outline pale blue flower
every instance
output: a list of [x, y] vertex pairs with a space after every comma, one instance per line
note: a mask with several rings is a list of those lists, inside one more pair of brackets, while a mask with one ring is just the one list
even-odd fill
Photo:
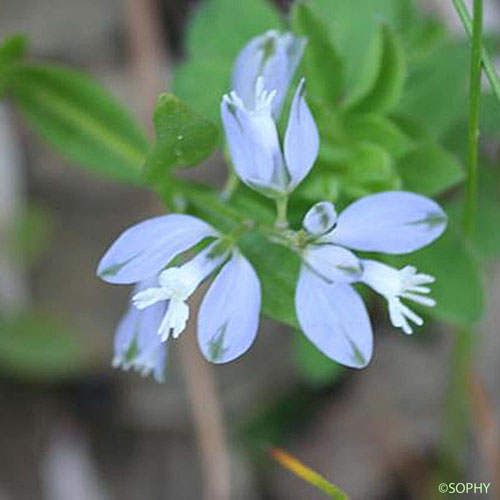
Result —
[[[167, 344], [162, 342], [157, 333], [161, 321], [166, 311], [165, 303], [158, 303], [142, 311], [130, 305], [127, 311], [121, 319], [116, 331], [114, 345], [113, 367], [120, 367], [127, 371], [131, 368], [146, 376], [152, 373], [157, 382], [165, 381], [165, 374], [167, 354]], [[145, 281], [138, 283], [134, 289], [134, 295], [156, 283], [154, 278]]]
[[338, 215], [330, 202], [321, 202], [312, 207], [305, 217], [303, 224], [309, 242], [302, 252], [302, 266], [296, 290], [295, 303], [297, 316], [303, 332], [321, 351], [334, 360], [347, 366], [361, 368], [369, 364], [373, 351], [373, 334], [368, 314], [361, 298], [351, 285], [356, 282], [365, 283], [387, 300], [391, 323], [409, 335], [413, 331], [409, 321], [421, 326], [424, 321], [403, 302], [409, 300], [431, 308], [436, 302], [426, 295], [431, 291], [427, 285], [434, 281], [433, 276], [418, 273], [414, 267], [408, 266], [398, 270], [376, 261], [358, 258], [350, 249], [369, 252], [380, 252], [388, 254], [403, 254], [412, 252], [429, 244], [440, 236], [446, 228], [446, 215], [437, 203], [421, 195], [406, 192], [394, 191], [367, 196], [353, 203]]
[[250, 40], [240, 52], [237, 57], [234, 66], [232, 78], [233, 89], [242, 100], [247, 109], [253, 110], [257, 107], [258, 97], [255, 92], [256, 83], [258, 78], [262, 76], [265, 83], [264, 90], [268, 92], [276, 89], [276, 94], [272, 104], [272, 114], [275, 119], [279, 117], [287, 92], [303, 53], [306, 43], [306, 39], [293, 36], [290, 32], [280, 33], [274, 30], [270, 30], [265, 33]]
[[[156, 333], [161, 343], [171, 338], [177, 338], [185, 329], [189, 316], [188, 299], [202, 282], [215, 275], [214, 279], [201, 304], [197, 322], [198, 340], [201, 351], [207, 359], [215, 363], [224, 363], [237, 358], [249, 349], [256, 337], [261, 303], [261, 292], [259, 280], [252, 266], [237, 248], [209, 225], [193, 216], [173, 214], [147, 220], [125, 231], [105, 254], [98, 267], [98, 274], [105, 282], [125, 284], [154, 279], [147, 287], [143, 285], [131, 299], [136, 310], [144, 313], [152, 308], [163, 307], [163, 313], [156, 326]], [[204, 241], [208, 244], [200, 251], [181, 265], [172, 265], [172, 260], [185, 256], [185, 252]]]
[[312, 115], [305, 100], [305, 81], [302, 79], [297, 88], [292, 104], [282, 150], [275, 122], [272, 115], [272, 103], [276, 96], [276, 90], [265, 90], [263, 78], [259, 77], [256, 83], [256, 103], [254, 108], [249, 109], [235, 91], [224, 96], [221, 105], [221, 114], [228, 145], [236, 174], [245, 184], [267, 196], [276, 198], [288, 195], [307, 175], [315, 162], [319, 148], [319, 134]]

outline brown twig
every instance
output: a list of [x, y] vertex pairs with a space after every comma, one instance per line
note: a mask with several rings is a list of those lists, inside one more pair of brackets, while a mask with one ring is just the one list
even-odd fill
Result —
[[142, 123], [146, 125], [151, 136], [153, 132], [151, 117], [158, 94], [165, 89], [168, 75], [169, 59], [161, 37], [162, 29], [157, 0], [126, 0], [125, 11], [129, 48], [134, 78], [136, 82], [138, 102], [138, 111]]
[[[229, 462], [225, 437], [223, 413], [216, 386], [212, 367], [202, 360], [197, 347], [194, 323], [191, 322], [179, 341], [183, 371], [192, 412], [197, 441], [199, 449], [203, 478], [203, 499], [208, 500], [230, 500], [230, 483]], [[166, 86], [168, 63], [169, 59], [162, 47], [160, 17], [155, 0], [126, 0], [126, 14], [133, 71], [136, 79], [142, 119], [152, 134], [152, 123], [151, 118], [157, 96]], [[191, 308], [193, 318], [197, 316], [198, 304], [195, 296]]]
[[[217, 391], [213, 374], [212, 368], [208, 363], [201, 359], [196, 340], [195, 322], [191, 321], [179, 342], [184, 376], [191, 402], [191, 407], [201, 458], [205, 500], [230, 500], [230, 477], [229, 466], [221, 406], [217, 398]], [[196, 311], [199, 305], [195, 296], [191, 308]]]

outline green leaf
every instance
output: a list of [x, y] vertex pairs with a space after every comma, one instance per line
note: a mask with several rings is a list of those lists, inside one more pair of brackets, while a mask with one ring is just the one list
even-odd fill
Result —
[[26, 37], [22, 35], [14, 35], [8, 37], [4, 39], [0, 45], [0, 66], [18, 61], [23, 57], [26, 51], [28, 43]]
[[413, 66], [406, 85], [404, 98], [399, 103], [397, 109], [398, 115], [408, 116], [414, 121], [420, 122], [434, 137], [443, 135], [462, 115], [467, 97], [467, 84], [468, 52], [464, 43], [449, 42], [436, 49], [432, 54]]
[[420, 141], [429, 140], [432, 138], [432, 134], [429, 134], [425, 126], [425, 124], [407, 115], [394, 115], [394, 113], [391, 117], [393, 122], [401, 129], [403, 133], [409, 137], [413, 141]]
[[140, 174], [147, 147], [146, 139], [125, 108], [96, 83], [75, 71], [55, 66], [27, 65], [19, 65], [9, 73], [8, 92], [12, 94], [30, 123], [40, 135], [68, 159], [74, 161], [95, 172], [114, 179], [136, 183], [140, 183], [141, 178]]
[[396, 27], [400, 18], [400, 8], [401, 0], [356, 0], [355, 4], [345, 0], [310, 0], [310, 6], [328, 26], [330, 34], [344, 59], [346, 66], [346, 78], [347, 88], [352, 88], [360, 79], [366, 59], [367, 49], [379, 30], [381, 22], [392, 27]]
[[323, 172], [321, 171], [313, 175], [308, 176], [305, 180], [299, 187], [296, 194], [305, 200], [314, 203], [318, 200], [326, 200], [334, 202], [339, 198], [342, 187], [342, 180], [339, 175], [328, 172]]
[[482, 136], [489, 136], [496, 140], [500, 139], [500, 111], [499, 102], [494, 94], [490, 93], [483, 93], [481, 97], [481, 117], [480, 128]]
[[432, 18], [426, 19], [422, 18], [410, 29], [401, 31], [407, 50], [408, 59], [411, 66], [413, 62], [422, 61], [441, 45], [450, 37], [446, 26], [441, 20]]
[[184, 197], [189, 206], [190, 212], [203, 218], [221, 232], [226, 233], [231, 233], [237, 230], [245, 221], [245, 214], [240, 212], [230, 205], [222, 200], [217, 192], [209, 188], [192, 183], [183, 181], [176, 179], [174, 187], [180, 195]]
[[324, 199], [336, 202], [338, 197], [342, 195], [352, 200], [376, 192], [397, 189], [402, 185], [396, 170], [392, 157], [386, 150], [378, 145], [367, 142], [361, 142], [348, 147], [344, 147], [327, 144], [322, 145], [316, 167], [313, 172], [298, 189], [298, 194], [304, 198], [313, 201]]
[[219, 124], [219, 107], [222, 96], [231, 87], [230, 78], [233, 62], [238, 53], [250, 39], [270, 29], [278, 29], [283, 25], [278, 12], [270, 3], [264, 0], [246, 0], [235, 5], [234, 0], [207, 0], [199, 8], [193, 17], [187, 29], [186, 44], [187, 60], [176, 69], [173, 85], [173, 92], [199, 113]]
[[409, 256], [387, 257], [388, 262], [399, 267], [403, 267], [408, 264], [415, 265], [420, 272], [427, 273], [435, 276], [436, 281], [432, 286], [432, 297], [438, 302], [434, 308], [421, 308], [422, 313], [431, 315], [440, 320], [456, 325], [472, 325], [480, 319], [484, 306], [484, 300], [480, 269], [474, 257], [457, 230], [450, 224], [444, 235], [431, 245]]
[[204, 160], [213, 150], [217, 143], [218, 129], [214, 124], [193, 112], [187, 105], [171, 94], [162, 94], [159, 98], [154, 113], [154, 122], [156, 134], [156, 143], [147, 155], [145, 167], [146, 176], [151, 180], [161, 180], [171, 168], [176, 167], [194, 166]]
[[343, 191], [351, 198], [357, 198], [375, 192], [397, 189], [400, 185], [400, 180], [395, 169], [393, 160], [387, 151], [375, 144], [365, 143], [361, 143], [352, 149], [352, 156], [349, 164], [348, 171], [343, 177]]
[[294, 299], [296, 282], [298, 277], [300, 262], [299, 257], [289, 249], [281, 245], [271, 243], [260, 234], [254, 232], [245, 234], [239, 242], [242, 251], [250, 260], [259, 276], [262, 287], [262, 309], [264, 314], [276, 320], [297, 328], [298, 324], [295, 314]]
[[21, 378], [29, 378], [37, 381], [44, 380], [50, 380], [72, 376], [82, 368], [82, 347], [75, 336], [59, 323], [45, 314], [31, 313], [17, 316], [0, 318], [0, 370]]
[[321, 386], [329, 384], [338, 379], [344, 371], [343, 367], [333, 361], [316, 348], [305, 336], [302, 332], [296, 331], [293, 339], [293, 343], [297, 365], [301, 374], [306, 381], [315, 386]]
[[464, 172], [460, 164], [456, 158], [437, 144], [432, 142], [424, 142], [416, 147], [401, 159], [398, 164], [398, 171], [403, 181], [404, 188], [410, 191], [415, 191], [431, 197], [435, 196], [456, 185], [464, 179]]
[[365, 72], [360, 77], [359, 84], [345, 103], [345, 108], [352, 112], [387, 112], [393, 109], [401, 98], [406, 76], [406, 62], [403, 48], [397, 36], [386, 26], [381, 26], [368, 51], [365, 66]]
[[353, 148], [353, 156], [348, 175], [353, 181], [357, 181], [361, 184], [365, 184], [373, 182], [379, 182], [392, 177], [394, 172], [391, 156], [382, 148], [374, 144], [366, 143], [362, 143]]
[[395, 158], [399, 157], [407, 151], [411, 147], [412, 143], [411, 139], [401, 130], [399, 126], [389, 119], [381, 115], [371, 114], [352, 115], [346, 114], [344, 124], [345, 131], [350, 140], [357, 142], [367, 142], [374, 143], [383, 148]]
[[308, 93], [323, 100], [333, 106], [343, 94], [344, 88], [343, 62], [334, 46], [327, 27], [319, 16], [305, 4], [299, 1], [293, 9], [292, 22], [296, 35], [305, 35], [308, 40], [303, 59], [303, 66], [306, 72]]

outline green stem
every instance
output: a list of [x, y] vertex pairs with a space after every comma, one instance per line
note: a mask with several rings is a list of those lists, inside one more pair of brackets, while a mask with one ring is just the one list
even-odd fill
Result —
[[[490, 83], [492, 90], [500, 103], [500, 80], [498, 76], [493, 62], [486, 49], [483, 46], [481, 52], [482, 62], [486, 75]], [[471, 39], [473, 36], [473, 21], [463, 0], [453, 0], [453, 3], [465, 30]]]
[[[443, 472], [445, 480], [456, 480], [463, 469], [463, 453], [468, 425], [469, 408], [467, 395], [468, 391], [467, 384], [468, 375], [470, 371], [473, 336], [471, 330], [467, 328], [457, 330], [452, 353], [451, 371], [445, 417], [445, 426], [443, 432]], [[464, 217], [463, 221], [465, 236], [470, 239], [473, 235], [476, 215], [477, 179], [478, 171], [479, 117], [481, 90], [482, 25], [483, 19], [483, 9], [482, 0], [474, 0], [473, 8], [472, 39], [470, 66], [469, 113], [467, 168], [466, 197]], [[452, 0], [458, 12], [468, 14], [462, 0]]]
[[284, 196], [276, 199], [276, 206], [277, 214], [275, 224], [275, 228], [280, 231], [286, 230], [288, 227], [287, 211], [288, 205], [288, 196]]
[[449, 382], [447, 401], [444, 417], [442, 452], [442, 480], [456, 480], [462, 473], [465, 465], [463, 451], [465, 447], [469, 418], [469, 406], [467, 394], [468, 376], [470, 369], [470, 357], [473, 336], [471, 331], [466, 328], [459, 328], [456, 332], [451, 358], [451, 374]]
[[220, 195], [222, 200], [226, 201], [230, 200], [230, 199], [238, 187], [239, 185], [239, 179], [232, 167], [230, 167], [228, 171], [228, 175], [225, 183]]
[[474, 230], [474, 225], [476, 208], [477, 188], [477, 177], [479, 133], [479, 116], [481, 89], [481, 60], [483, 11], [482, 6], [482, 0], [474, 0], [474, 11], [471, 55], [470, 76], [469, 115], [468, 142], [467, 172], [466, 201], [464, 219], [464, 230], [467, 237], [472, 237]]

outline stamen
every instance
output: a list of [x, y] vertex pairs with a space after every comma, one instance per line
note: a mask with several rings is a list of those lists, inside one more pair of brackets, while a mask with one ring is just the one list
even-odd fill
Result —
[[264, 89], [264, 78], [261, 76], [259, 76], [256, 81], [255, 88], [255, 106], [254, 113], [263, 112], [267, 112], [271, 113], [272, 103], [278, 91], [275, 89], [269, 91]]
[[403, 314], [411, 321], [419, 326], [423, 326], [423, 319], [415, 313], [412, 310], [402, 303], [400, 303], [400, 308]]
[[429, 287], [417, 286], [408, 286], [410, 287], [406, 287], [406, 290], [410, 292], [413, 292], [422, 294], [426, 294], [430, 293], [431, 289]]
[[185, 302], [177, 300], [171, 300], [168, 306], [167, 310], [158, 330], [158, 333], [162, 341], [167, 341], [171, 335], [175, 340], [184, 330], [189, 316], [189, 307]]
[[429, 287], [421, 285], [429, 284], [435, 281], [433, 276], [425, 274], [419, 274], [414, 266], [407, 266], [400, 270], [395, 269], [389, 266], [371, 260], [369, 261], [364, 261], [364, 271], [363, 281], [373, 288], [376, 291], [385, 297], [388, 303], [391, 323], [396, 327], [400, 328], [407, 334], [411, 334], [413, 331], [409, 321], [421, 326], [424, 322], [422, 318], [400, 300], [402, 299], [409, 300], [426, 307], [432, 307], [436, 305], [436, 301], [432, 298], [426, 295], [431, 292]]
[[413, 293], [409, 292], [404, 292], [406, 293], [401, 294], [401, 297], [406, 298], [415, 302], [422, 305], [429, 307], [433, 307], [436, 305], [436, 301], [432, 298]]
[[138, 309], [142, 310], [160, 301], [165, 300], [169, 298], [164, 289], [157, 287], [149, 288], [140, 292], [133, 296], [132, 301], [133, 305]]

